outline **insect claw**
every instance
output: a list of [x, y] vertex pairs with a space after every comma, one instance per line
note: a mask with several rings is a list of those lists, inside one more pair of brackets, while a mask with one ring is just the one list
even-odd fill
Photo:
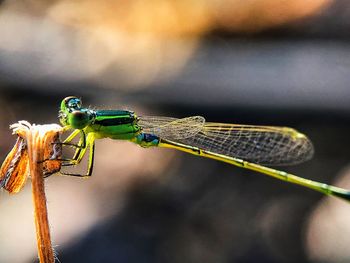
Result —
[[57, 144], [61, 145], [68, 146], [76, 148], [83, 149], [84, 147], [80, 145], [71, 143], [58, 142], [55, 142], [51, 144]]

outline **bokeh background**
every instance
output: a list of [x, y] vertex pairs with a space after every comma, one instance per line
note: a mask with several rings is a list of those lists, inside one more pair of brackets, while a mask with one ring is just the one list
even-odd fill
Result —
[[[2, 161], [15, 141], [8, 128], [9, 124], [25, 119], [33, 123], [56, 123], [60, 99], [70, 95], [82, 97], [85, 105], [110, 109], [121, 108], [134, 110], [141, 115], [163, 115], [177, 117], [204, 115], [207, 120], [234, 123], [292, 126], [307, 134], [314, 143], [316, 153], [314, 159], [300, 165], [283, 169], [301, 176], [350, 189], [350, 70], [350, 3], [346, 0], [252, 0], [248, 1], [234, 0], [88, 0], [84, 1], [40, 0], [0, 1], [0, 157]], [[341, 200], [325, 197], [318, 193], [224, 164], [164, 149], [142, 149], [130, 143], [105, 140], [97, 142], [94, 175], [87, 180], [53, 175], [46, 180], [50, 221], [55, 248], [59, 262], [130, 262], [209, 263], [224, 262], [350, 262], [350, 205]], [[0, 262], [37, 262], [30, 183], [17, 195], [0, 194]]]

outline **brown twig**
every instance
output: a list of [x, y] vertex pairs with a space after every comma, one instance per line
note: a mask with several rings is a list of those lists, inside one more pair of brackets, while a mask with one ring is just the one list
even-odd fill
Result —
[[27, 138], [29, 159], [30, 172], [32, 181], [32, 193], [34, 208], [34, 213], [36, 230], [38, 253], [39, 258], [41, 263], [52, 263], [55, 261], [54, 254], [51, 241], [46, 200], [44, 184], [43, 166], [41, 161], [44, 159], [44, 148], [39, 146], [45, 145], [44, 141], [45, 139], [40, 136], [39, 131], [35, 130], [33, 132], [29, 133]]
[[25, 121], [21, 121], [11, 126], [13, 132], [19, 136], [15, 145], [0, 168], [0, 182], [2, 187], [11, 193], [16, 193], [23, 187], [25, 180], [30, 173], [32, 181], [32, 194], [34, 206], [34, 215], [36, 230], [38, 253], [39, 259], [41, 263], [55, 263], [55, 258], [50, 236], [50, 230], [49, 226], [44, 183], [44, 177], [60, 170], [62, 163], [55, 158], [60, 158], [62, 154], [59, 142], [59, 138], [62, 128], [56, 124], [46, 125], [32, 125]]

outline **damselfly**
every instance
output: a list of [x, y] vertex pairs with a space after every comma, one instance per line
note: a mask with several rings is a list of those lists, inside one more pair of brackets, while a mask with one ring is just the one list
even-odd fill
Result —
[[[86, 175], [67, 173], [63, 174], [75, 176], [90, 176], [92, 173], [95, 151], [94, 147], [96, 139], [108, 138], [122, 140], [128, 140], [144, 147], [160, 147], [171, 148], [204, 157], [213, 159], [251, 170], [291, 183], [297, 184], [320, 192], [324, 194], [336, 196], [350, 201], [350, 191], [344, 189], [310, 180], [282, 171], [267, 167], [264, 165], [287, 165], [296, 164], [310, 159], [313, 154], [313, 145], [305, 135], [291, 128], [285, 127], [242, 125], [206, 122], [204, 118], [200, 116], [181, 118], [137, 116], [134, 112], [123, 110], [96, 110], [83, 107], [80, 99], [76, 97], [66, 97], [61, 103], [59, 114], [60, 121], [66, 130], [74, 129], [62, 144], [73, 146], [76, 150], [73, 157], [64, 161], [62, 165], [75, 165], [81, 162], [88, 148], [89, 150], [88, 166]], [[80, 134], [79, 142], [75, 144], [71, 142]]]

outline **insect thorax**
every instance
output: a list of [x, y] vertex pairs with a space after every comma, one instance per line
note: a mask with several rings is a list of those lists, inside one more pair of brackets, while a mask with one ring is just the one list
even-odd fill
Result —
[[121, 110], [96, 110], [96, 116], [94, 121], [91, 125], [92, 130], [97, 133], [96, 135], [100, 137], [108, 137], [114, 139], [123, 139], [127, 140], [131, 139], [136, 136], [140, 132], [140, 128], [137, 124], [137, 118], [134, 112]]

